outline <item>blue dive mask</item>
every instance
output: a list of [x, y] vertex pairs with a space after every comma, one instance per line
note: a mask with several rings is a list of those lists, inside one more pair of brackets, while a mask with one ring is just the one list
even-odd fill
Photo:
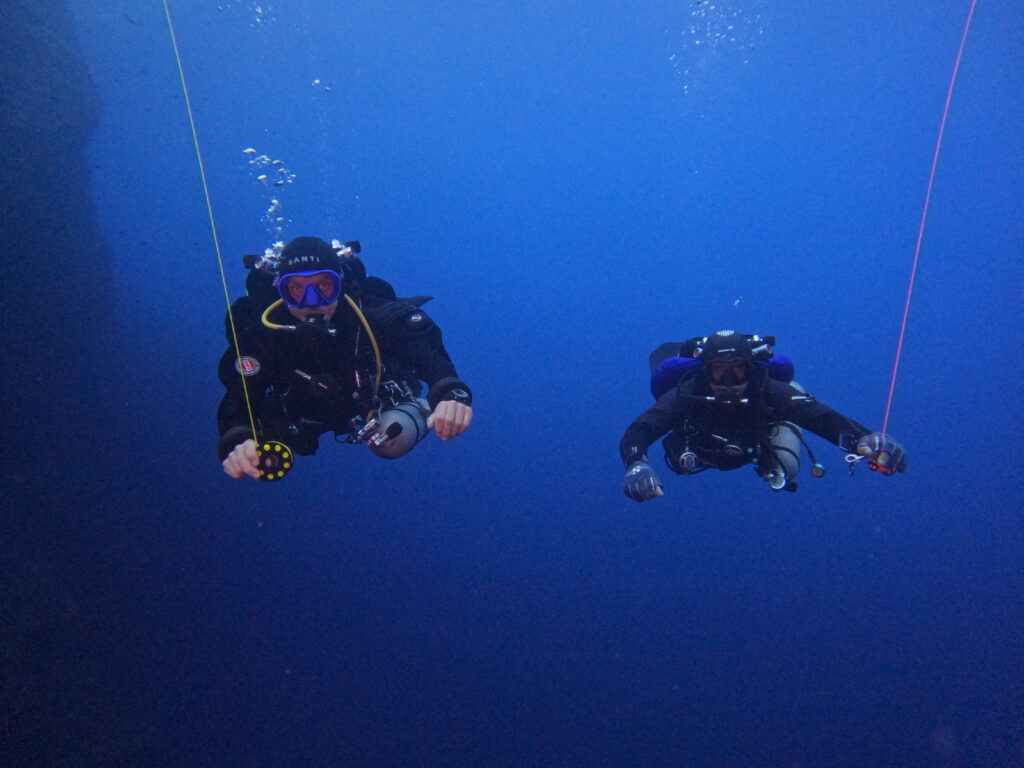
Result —
[[286, 304], [294, 308], [304, 308], [326, 306], [335, 303], [341, 294], [341, 278], [339, 274], [329, 269], [290, 273], [278, 279], [277, 286], [279, 294]]

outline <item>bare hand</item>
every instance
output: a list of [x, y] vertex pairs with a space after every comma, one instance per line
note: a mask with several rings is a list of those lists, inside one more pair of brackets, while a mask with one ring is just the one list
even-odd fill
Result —
[[451, 400], [441, 401], [427, 420], [428, 429], [433, 428], [438, 437], [443, 440], [448, 440], [462, 433], [469, 427], [472, 417], [472, 408], [468, 405]]
[[258, 468], [258, 457], [254, 441], [250, 439], [237, 445], [222, 463], [225, 472], [232, 478], [239, 479], [246, 475], [254, 479], [259, 479], [260, 475]]

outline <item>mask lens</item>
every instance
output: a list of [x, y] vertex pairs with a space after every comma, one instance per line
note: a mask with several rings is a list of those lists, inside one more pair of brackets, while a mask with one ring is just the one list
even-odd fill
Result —
[[303, 282], [297, 277], [291, 276], [285, 279], [285, 285], [288, 296], [294, 304], [298, 304], [302, 297], [305, 289]]
[[746, 366], [741, 362], [733, 362], [731, 363], [711, 363], [708, 367], [708, 376], [714, 382], [732, 386], [746, 380]]
[[716, 397], [725, 400], [733, 400], [742, 396], [747, 388], [748, 369], [746, 363], [738, 361], [730, 361], [712, 362], [707, 365], [707, 372], [711, 388]]
[[295, 273], [278, 280], [278, 291], [282, 299], [290, 306], [298, 308], [324, 306], [334, 303], [340, 295], [341, 289], [341, 283], [340, 276], [332, 270], [320, 270], [315, 272]]

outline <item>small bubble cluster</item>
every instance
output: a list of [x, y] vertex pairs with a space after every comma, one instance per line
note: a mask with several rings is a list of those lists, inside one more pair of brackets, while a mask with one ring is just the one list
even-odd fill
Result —
[[289, 170], [280, 159], [271, 159], [267, 154], [257, 155], [254, 148], [243, 149], [243, 153], [251, 158], [247, 161], [257, 174], [254, 178], [261, 183], [274, 186], [280, 186], [293, 183], [297, 176]]
[[743, 64], [748, 64], [747, 54], [755, 45], [757, 39], [765, 33], [758, 10], [759, 0], [688, 0], [689, 16], [680, 33], [682, 49], [671, 54], [669, 60], [677, 74], [684, 78], [683, 91], [688, 92], [693, 84], [707, 76], [710, 62], [715, 53], [728, 48], [739, 52], [743, 57]]
[[272, 198], [264, 214], [263, 219], [264, 224], [273, 232], [278, 236], [280, 236], [284, 228], [289, 222], [282, 214], [280, 201], [276, 198]]
[[278, 240], [269, 247], [264, 250], [264, 261], [269, 264], [276, 264], [280, 259], [285, 243], [283, 240]]
[[720, 2], [698, 2], [690, 14], [691, 19], [687, 31], [695, 46], [706, 45], [714, 46], [724, 42], [737, 43], [737, 27], [743, 16], [744, 9], [740, 6], [730, 9]]
[[250, 15], [250, 26], [255, 28], [267, 26], [273, 19], [270, 6], [257, 4], [248, 0], [236, 0], [231, 4], [223, 4], [217, 6], [217, 11], [222, 12], [236, 8], [240, 8]]
[[[250, 147], [242, 151], [249, 158], [248, 163], [254, 178], [259, 184], [269, 187], [281, 187], [294, 182], [296, 175], [289, 170], [280, 159], [273, 159], [264, 154], [258, 154], [256, 149]], [[270, 198], [268, 206], [263, 215], [262, 220], [272, 237], [280, 239], [286, 227], [293, 222], [283, 214], [281, 200], [275, 196]]]

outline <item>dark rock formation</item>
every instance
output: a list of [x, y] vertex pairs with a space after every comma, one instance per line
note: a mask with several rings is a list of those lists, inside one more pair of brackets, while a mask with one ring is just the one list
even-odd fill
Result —
[[[111, 536], [88, 490], [118, 459], [106, 455], [105, 468], [93, 464], [96, 445], [113, 445], [112, 434], [89, 434], [79, 415], [103, 408], [111, 335], [110, 320], [99, 297], [109, 282], [109, 256], [95, 217], [88, 179], [88, 144], [101, 110], [74, 34], [70, 15], [59, 0], [9, 0], [0, 29], [0, 132], [5, 150], [0, 175], [3, 252], [0, 264], [0, 320], [4, 333], [0, 465], [0, 723], [1, 763], [24, 766], [111, 765], [144, 764], [126, 710], [103, 638], [111, 629], [98, 608], [111, 598], [98, 589], [103, 556], [96, 543]], [[85, 520], [94, 527], [91, 540]]]

